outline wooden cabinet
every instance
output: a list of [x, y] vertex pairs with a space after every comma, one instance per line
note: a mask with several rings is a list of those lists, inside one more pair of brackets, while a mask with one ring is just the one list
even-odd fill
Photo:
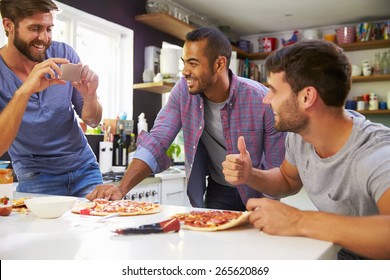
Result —
[[179, 171], [174, 168], [170, 168], [162, 173], [155, 174], [155, 177], [161, 178], [161, 204], [166, 205], [187, 206], [191, 206], [188, 199], [186, 191], [187, 190], [185, 172], [183, 171]]

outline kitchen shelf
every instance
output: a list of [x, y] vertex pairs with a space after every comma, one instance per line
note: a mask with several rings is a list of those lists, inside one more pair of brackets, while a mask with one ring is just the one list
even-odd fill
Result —
[[357, 42], [346, 44], [340, 44], [339, 46], [345, 51], [350, 51], [367, 50], [372, 49], [385, 48], [390, 47], [390, 40], [373, 40], [371, 41], [361, 42]]
[[[195, 29], [196, 28], [166, 13], [149, 13], [135, 16], [135, 20], [174, 37], [184, 41], [187, 33]], [[345, 50], [343, 51], [352, 51], [373, 49], [390, 47], [390, 40], [372, 40], [372, 41], [349, 43], [351, 44], [342, 44], [339, 46]], [[162, 94], [170, 91], [174, 84], [166, 83], [143, 83], [141, 84], [135, 84], [133, 89], [140, 89], [151, 92]], [[273, 52], [248, 53], [240, 49], [236, 46], [232, 45], [232, 50], [237, 52], [237, 57], [242, 59], [259, 60], [263, 60]], [[374, 82], [383, 81], [390, 81], [390, 75], [374, 75], [370, 76], [365, 76], [353, 77], [353, 83]]]
[[174, 85], [174, 83], [160, 82], [152, 82], [150, 83], [141, 83], [135, 84], [133, 85], [133, 89], [137, 89], [142, 90], [149, 92], [161, 94], [163, 94], [171, 91], [171, 90]]
[[139, 22], [154, 28], [170, 35], [184, 41], [185, 39], [185, 35], [190, 31], [194, 30], [194, 27], [166, 13], [149, 13], [135, 16], [135, 20]]
[[[144, 14], [135, 16], [135, 21], [142, 23], [172, 36], [181, 40], [185, 41], [185, 37], [187, 33], [195, 29], [196, 28], [166, 13], [150, 13], [148, 14]], [[238, 58], [248, 58], [250, 54], [243, 51], [236, 46], [232, 45], [232, 50], [237, 52]]]
[[[339, 45], [344, 51], [348, 51], [367, 50], [372, 49], [385, 48], [390, 47], [390, 40], [373, 40], [371, 41], [362, 42], [358, 42], [347, 44], [343, 44]], [[241, 52], [241, 57], [249, 58], [250, 59], [255, 60], [259, 60], [264, 59], [272, 53], [272, 52], [250, 53], [243, 52], [242, 50], [238, 50]], [[381, 82], [381, 79], [377, 80]], [[375, 78], [374, 81], [376, 81]]]
[[390, 114], [390, 110], [358, 110], [356, 111], [364, 115], [371, 115], [386, 114]]
[[372, 82], [386, 81], [390, 81], [390, 74], [382, 74], [384, 75], [379, 75], [361, 76], [353, 76], [352, 78], [352, 82], [355, 83]]

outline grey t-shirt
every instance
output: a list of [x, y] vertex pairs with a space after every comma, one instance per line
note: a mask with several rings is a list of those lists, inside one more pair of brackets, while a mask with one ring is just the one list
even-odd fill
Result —
[[376, 203], [386, 190], [390, 188], [390, 129], [380, 124], [370, 122], [361, 115], [352, 111], [348, 111], [354, 122], [352, 132], [344, 147], [334, 155], [328, 158], [320, 158], [316, 153], [312, 145], [304, 141], [300, 135], [293, 133], [289, 133], [286, 140], [286, 160], [297, 167], [304, 187], [313, 203], [319, 210], [338, 214], [354, 216], [373, 215], [378, 214]]
[[210, 175], [213, 179], [217, 183], [222, 185], [234, 187], [234, 186], [225, 181], [222, 171], [222, 163], [225, 159], [227, 154], [226, 146], [223, 134], [221, 119], [221, 115], [220, 111], [227, 102], [227, 101], [220, 103], [215, 103], [205, 99], [204, 100], [205, 127], [201, 137], [201, 138], [207, 150], [209, 157], [209, 165]]

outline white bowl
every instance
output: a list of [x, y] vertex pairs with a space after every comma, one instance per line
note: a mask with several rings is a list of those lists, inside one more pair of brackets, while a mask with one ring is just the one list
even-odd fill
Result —
[[41, 218], [57, 218], [61, 216], [66, 212], [69, 211], [77, 200], [77, 197], [65, 196], [49, 196], [45, 197], [37, 197], [25, 200], [25, 203], [29, 210], [35, 215]]

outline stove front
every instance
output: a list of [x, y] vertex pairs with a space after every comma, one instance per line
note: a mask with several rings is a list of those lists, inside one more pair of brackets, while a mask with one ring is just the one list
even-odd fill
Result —
[[[129, 191], [124, 197], [125, 200], [140, 201], [155, 203], [160, 204], [161, 202], [161, 182], [160, 178], [152, 177], [146, 179]], [[111, 183], [115, 185], [118, 185], [124, 174], [123, 172], [117, 173], [111, 171], [103, 174], [103, 183], [107, 184]]]

